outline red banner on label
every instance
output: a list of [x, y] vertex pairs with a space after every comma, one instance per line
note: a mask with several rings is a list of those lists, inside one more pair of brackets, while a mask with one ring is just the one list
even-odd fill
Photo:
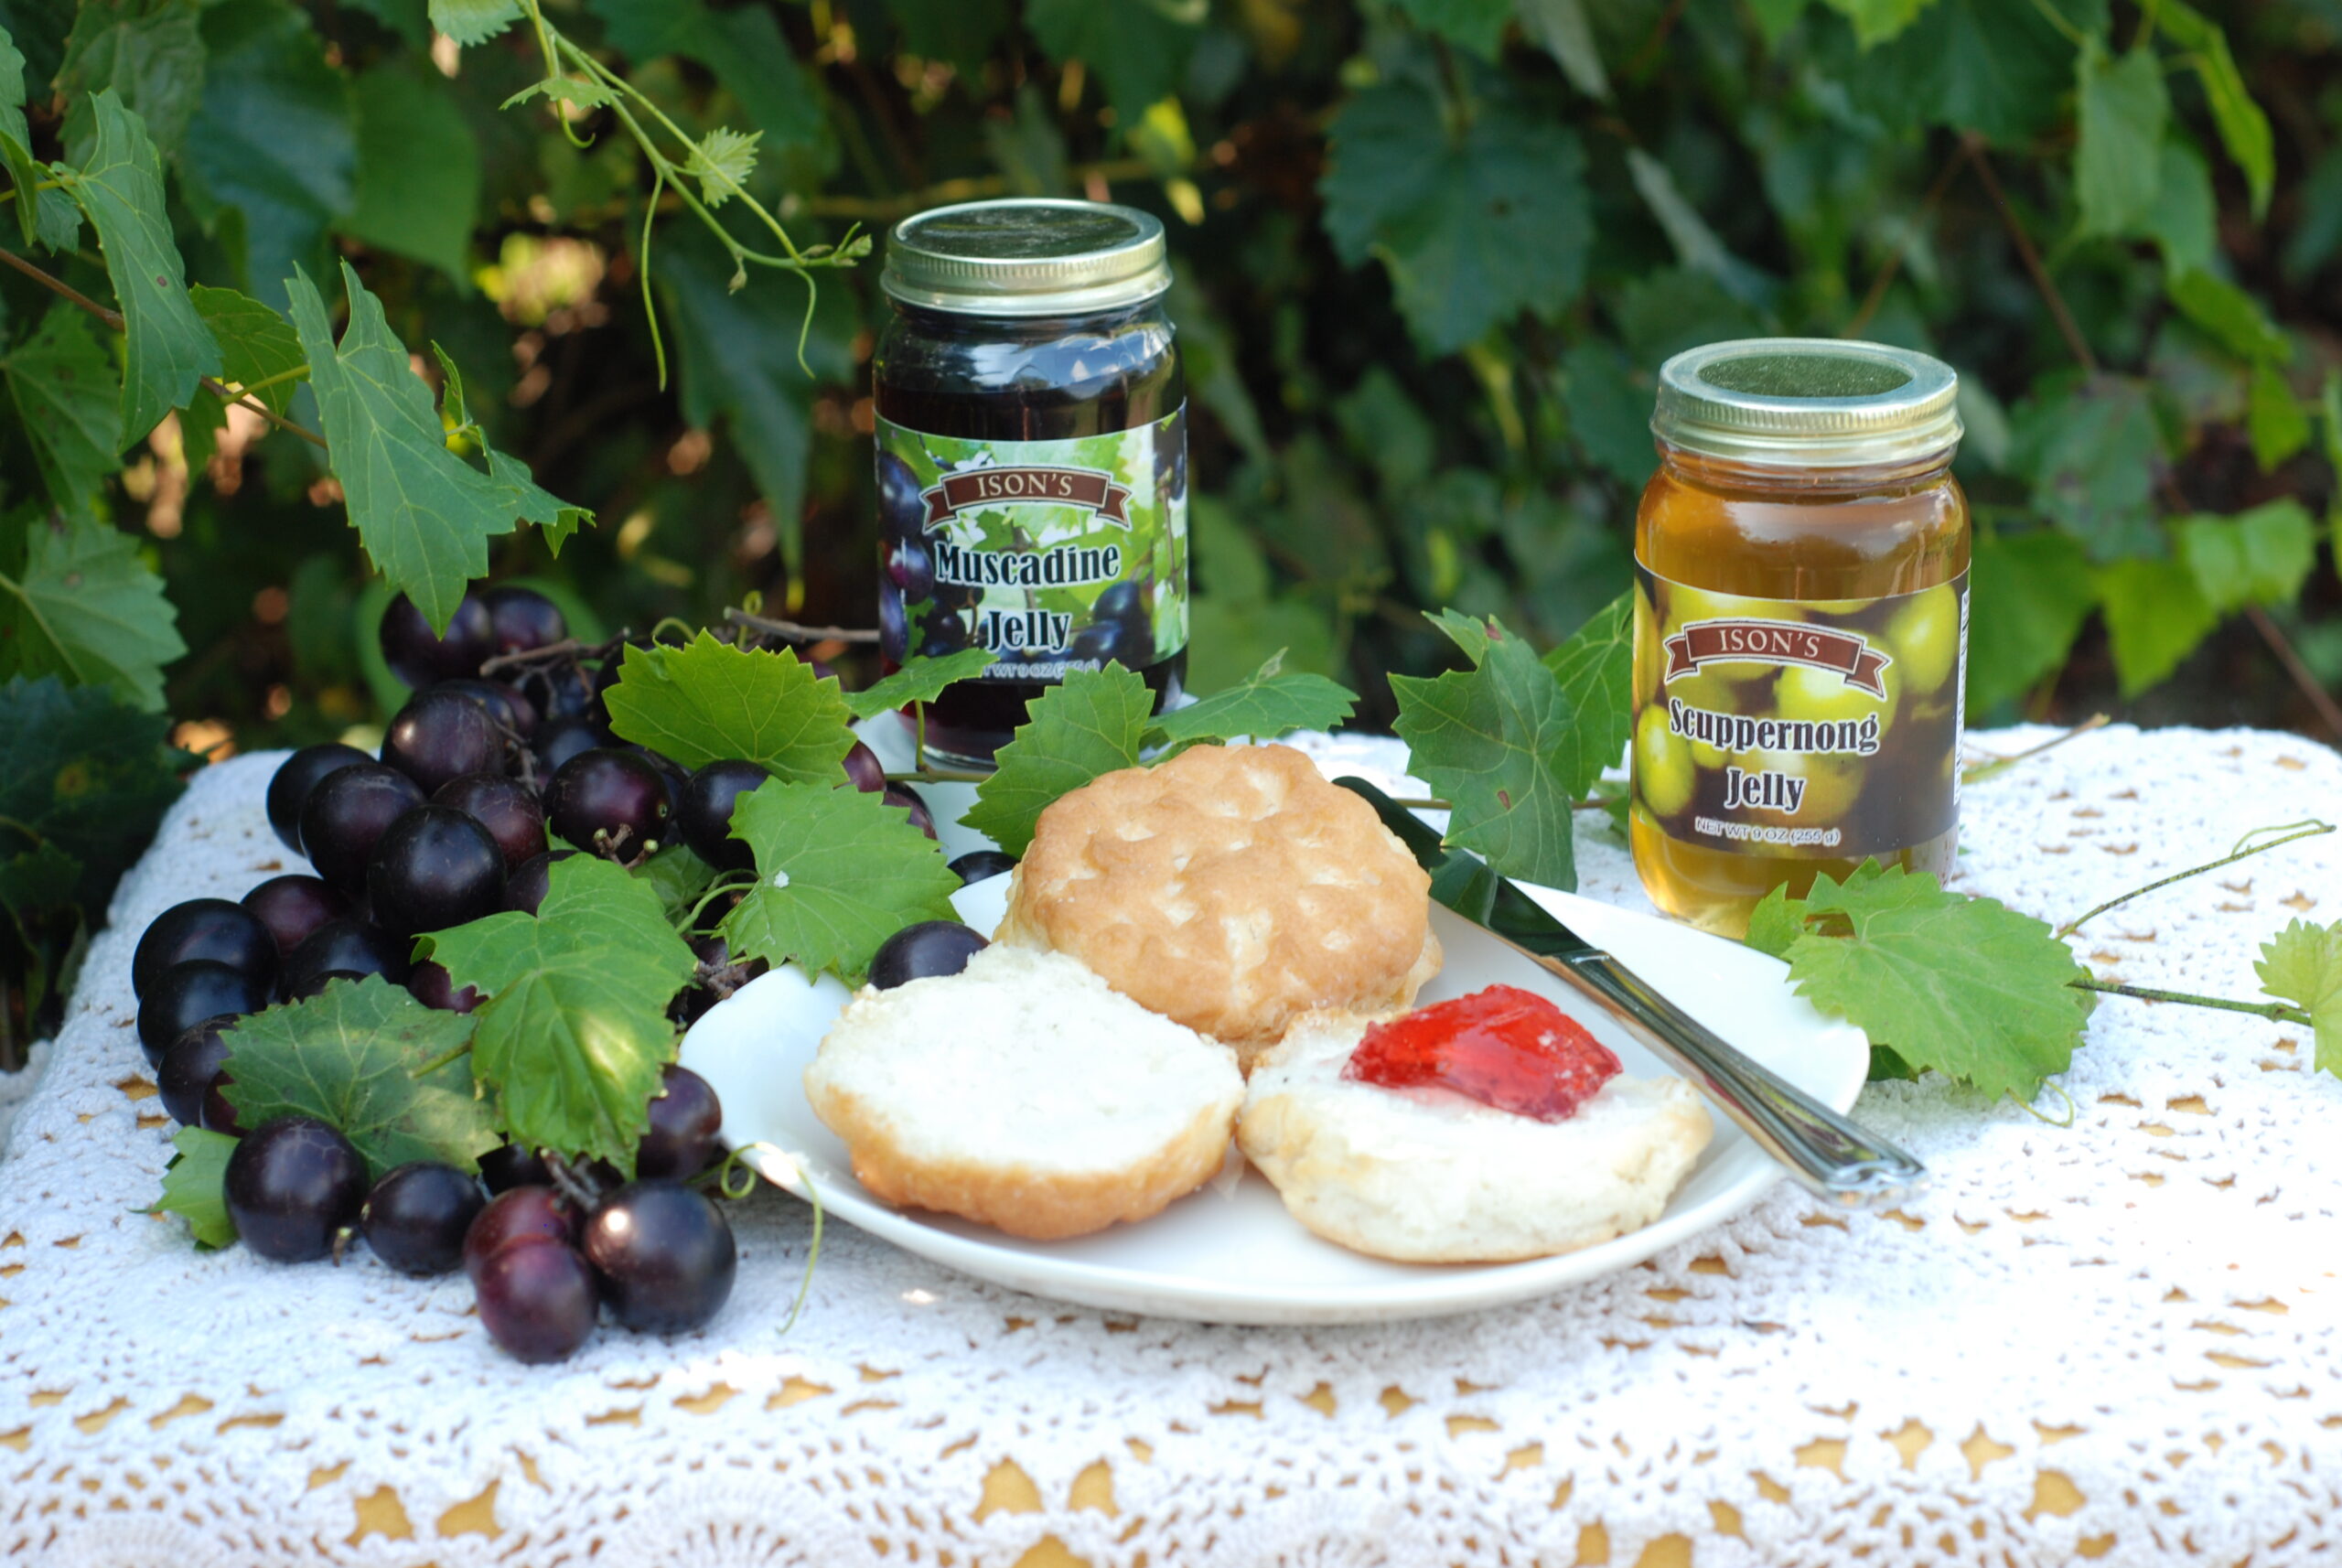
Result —
[[1128, 530], [1131, 526], [1124, 509], [1132, 491], [1105, 472], [1080, 468], [1032, 466], [1003, 466], [967, 469], [943, 476], [940, 484], [921, 492], [928, 508], [926, 525], [931, 529], [958, 512], [1007, 505], [1038, 504], [1072, 506], [1093, 511], [1100, 519]]
[[1892, 661], [1889, 656], [1873, 650], [1862, 635], [1800, 623], [1750, 619], [1705, 621], [1686, 626], [1681, 633], [1664, 639], [1669, 660], [1666, 680], [1694, 672], [1706, 661], [1746, 661], [1790, 664], [1838, 671], [1847, 683], [1884, 699], [1883, 671]]

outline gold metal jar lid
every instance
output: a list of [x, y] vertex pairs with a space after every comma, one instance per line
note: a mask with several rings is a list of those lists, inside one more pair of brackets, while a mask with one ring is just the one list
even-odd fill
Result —
[[1963, 432], [1957, 410], [1958, 374], [1943, 361], [1915, 351], [1863, 341], [1778, 338], [1724, 341], [1678, 353], [1662, 365], [1651, 431], [1663, 445], [1702, 455], [1757, 465], [1801, 468], [1888, 465], [1950, 453]]
[[1141, 304], [1166, 292], [1171, 281], [1162, 223], [1151, 215], [1129, 207], [1076, 200], [1018, 199], [964, 203], [934, 209], [900, 220], [891, 232], [880, 285], [897, 301], [934, 310], [994, 317], [1047, 317], [1091, 313]]

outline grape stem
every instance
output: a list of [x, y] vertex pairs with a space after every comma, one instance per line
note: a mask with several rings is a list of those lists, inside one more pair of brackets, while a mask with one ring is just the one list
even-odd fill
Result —
[[[2060, 940], [2075, 932], [2091, 918], [2146, 894], [2209, 871], [2305, 839], [2337, 832], [2337, 825], [2313, 818], [2299, 822], [2257, 828], [2241, 836], [2227, 855], [2179, 872], [2128, 892], [2091, 908], [2058, 929], [2055, 934]], [[2283, 835], [2255, 844], [2251, 842], [2269, 832]]]
[[573, 1167], [564, 1157], [549, 1150], [542, 1151], [543, 1159], [554, 1184], [565, 1197], [584, 1209], [590, 1210], [598, 1203], [600, 1195], [597, 1186]]
[[833, 640], [861, 644], [876, 644], [881, 639], [877, 629], [851, 628], [834, 626], [809, 626], [789, 620], [763, 617], [737, 607], [728, 607], [724, 614], [727, 624], [791, 642], [809, 643]]
[[623, 636], [597, 644], [588, 644], [572, 637], [532, 649], [496, 655], [482, 662], [479, 672], [483, 678], [492, 678], [495, 672], [507, 669], [556, 662], [564, 659], [605, 659], [623, 644]]
[[2068, 981], [2070, 988], [2159, 1003], [2170, 1003], [2247, 1014], [2274, 1022], [2313, 1026], [2315, 1021], [2307, 1011], [2281, 1002], [2258, 1003], [2128, 985], [2092, 979]]
[[429, 1077], [469, 1053], [473, 1043], [467, 1038], [464, 1043], [409, 1070], [410, 1079], [420, 1081]]

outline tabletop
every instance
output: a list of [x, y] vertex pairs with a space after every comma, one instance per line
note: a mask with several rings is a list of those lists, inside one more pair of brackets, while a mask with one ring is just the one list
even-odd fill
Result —
[[[1931, 1079], [1868, 1087], [1854, 1113], [1930, 1164], [1936, 1185], [1906, 1208], [1874, 1216], [1826, 1211], [1785, 1183], [1736, 1219], [1637, 1267], [1521, 1305], [1458, 1317], [1354, 1328], [1236, 1328], [1100, 1314], [987, 1286], [833, 1225], [800, 1321], [780, 1333], [809, 1243], [809, 1211], [770, 1189], [732, 1209], [744, 1259], [732, 1301], [704, 1332], [669, 1341], [606, 1331], [559, 1368], [521, 1367], [489, 1346], [462, 1279], [407, 1281], [366, 1257], [287, 1269], [237, 1250], [198, 1255], [177, 1222], [148, 1218], [171, 1133], [134, 1033], [128, 959], [144, 923], [182, 898], [235, 895], [289, 866], [261, 811], [272, 755], [205, 769], [117, 893], [56, 1038], [16, 1081], [0, 1162], [0, 1561], [67, 1568], [295, 1564], [1001, 1564], [1750, 1563], [2324, 1563], [2342, 1509], [2342, 1081], [2312, 1071], [2308, 1031], [2230, 1014], [2106, 998], [2070, 1070], [2030, 1110]], [[2112, 728], [2083, 736], [1969, 788], [1957, 886], [2059, 922], [2119, 892], [2222, 854], [2247, 830], [2342, 809], [2342, 756], [2291, 735]], [[2256, 949], [2291, 918], [2342, 915], [2342, 848], [2329, 836], [2170, 886], [2094, 920], [2073, 942], [2095, 972], [2134, 983], [2251, 998]], [[1588, 812], [1577, 844], [1585, 893], [1644, 908], [1623, 845]], [[1347, 769], [1403, 768], [1395, 741], [1315, 740]], [[1972, 734], [1975, 753], [2015, 753], [2048, 732]]]

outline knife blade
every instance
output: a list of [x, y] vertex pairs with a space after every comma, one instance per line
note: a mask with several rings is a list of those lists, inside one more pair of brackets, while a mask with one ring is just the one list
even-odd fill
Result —
[[1364, 779], [1346, 776], [1334, 781], [1362, 797], [1431, 875], [1433, 898], [1526, 956], [1600, 1006], [1655, 1055], [1680, 1072], [1810, 1190], [1836, 1206], [1852, 1208], [1883, 1208], [1906, 1201], [1924, 1187], [1928, 1174], [1919, 1161], [1791, 1085], [1693, 1019], [1622, 962], [1585, 940], [1471, 852], [1445, 845], [1440, 833]]

